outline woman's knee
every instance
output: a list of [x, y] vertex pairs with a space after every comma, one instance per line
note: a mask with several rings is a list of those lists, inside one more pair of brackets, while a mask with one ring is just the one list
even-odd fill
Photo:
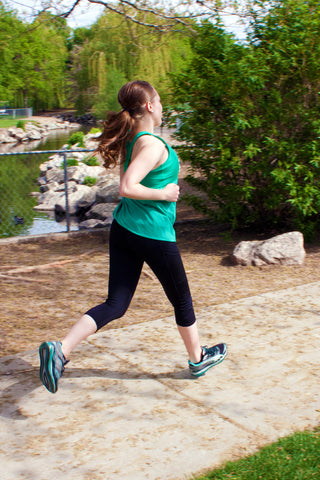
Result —
[[189, 295], [176, 302], [174, 306], [176, 322], [178, 326], [184, 327], [188, 327], [194, 324], [196, 320], [191, 295]]
[[97, 331], [103, 327], [112, 321], [122, 317], [126, 312], [128, 308], [130, 302], [118, 302], [108, 299], [105, 302], [90, 309], [86, 314], [91, 316], [94, 320], [97, 326]]

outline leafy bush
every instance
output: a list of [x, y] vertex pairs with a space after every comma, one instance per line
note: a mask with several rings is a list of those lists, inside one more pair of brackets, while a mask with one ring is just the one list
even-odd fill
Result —
[[[251, 22], [252, 33], [248, 45], [239, 45], [221, 29], [214, 26], [208, 22], [201, 25], [193, 41], [194, 57], [185, 72], [174, 77], [174, 93], [176, 101], [176, 110], [182, 122], [177, 135], [186, 145], [181, 150], [181, 159], [191, 163], [192, 172], [187, 181], [200, 192], [186, 199], [195, 207], [213, 216], [219, 221], [230, 223], [234, 227], [255, 226], [264, 231], [267, 227], [287, 228], [299, 228], [309, 234], [317, 227], [318, 215], [320, 208], [320, 66], [320, 43], [314, 41], [315, 35], [320, 35], [320, 11], [317, 1], [297, 2], [288, 0], [287, 2], [273, 2], [274, 7], [263, 17], [257, 17]], [[188, 100], [188, 108], [181, 107]]]
[[92, 156], [90, 156], [86, 157], [83, 161], [83, 163], [84, 163], [89, 166], [98, 166], [100, 165], [96, 157]]
[[68, 145], [69, 149], [72, 145], [76, 145], [76, 143], [79, 147], [83, 148], [85, 147], [84, 142], [84, 132], [80, 131], [79, 131], [72, 133], [68, 141]]
[[97, 182], [97, 178], [89, 176], [86, 176], [83, 181], [83, 184], [89, 186], [93, 186]]
[[16, 128], [20, 128], [24, 130], [25, 128], [25, 123], [27, 123], [23, 120], [18, 120], [16, 124]]
[[[68, 158], [67, 161], [67, 167], [75, 166], [79, 165], [79, 163], [77, 159], [75, 158]], [[60, 166], [61, 169], [65, 168], [64, 167], [64, 163], [63, 160]]]
[[95, 127], [91, 128], [91, 129], [89, 133], [92, 134], [100, 133], [102, 132], [101, 128]]

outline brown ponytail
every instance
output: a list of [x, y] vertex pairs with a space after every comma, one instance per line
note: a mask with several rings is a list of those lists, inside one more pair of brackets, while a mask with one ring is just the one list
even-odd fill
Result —
[[104, 160], [104, 166], [109, 169], [124, 162], [125, 156], [125, 147], [128, 135], [134, 126], [135, 119], [143, 116], [145, 104], [153, 98], [156, 92], [154, 88], [146, 81], [135, 80], [124, 85], [120, 90], [118, 94], [118, 101], [123, 108], [119, 113], [111, 112], [108, 114], [107, 119], [104, 123], [104, 129], [101, 135], [98, 139], [99, 145], [96, 150]]

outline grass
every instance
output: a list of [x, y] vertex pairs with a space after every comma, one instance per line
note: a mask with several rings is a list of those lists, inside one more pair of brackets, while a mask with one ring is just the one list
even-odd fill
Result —
[[14, 126], [14, 127], [16, 126], [18, 121], [22, 119], [18, 118], [2, 117], [4, 118], [0, 118], [0, 128], [9, 128]]
[[[76, 166], [80, 165], [79, 164], [79, 161], [75, 158], [72, 157], [67, 159], [67, 167]], [[64, 161], [62, 161], [59, 168], [64, 169]]]
[[263, 448], [255, 454], [233, 462], [228, 462], [222, 467], [193, 480], [282, 480], [311, 480], [320, 478], [320, 427], [318, 427], [312, 431], [297, 432], [293, 435], [283, 438], [274, 443]]

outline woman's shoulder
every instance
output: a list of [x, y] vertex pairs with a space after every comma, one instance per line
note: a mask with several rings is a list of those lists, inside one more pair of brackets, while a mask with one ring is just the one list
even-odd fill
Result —
[[162, 138], [149, 132], [139, 132], [134, 138], [131, 143], [135, 143], [138, 148], [138, 145], [141, 149], [143, 147], [156, 148], [164, 148], [168, 145], [167, 144]]

